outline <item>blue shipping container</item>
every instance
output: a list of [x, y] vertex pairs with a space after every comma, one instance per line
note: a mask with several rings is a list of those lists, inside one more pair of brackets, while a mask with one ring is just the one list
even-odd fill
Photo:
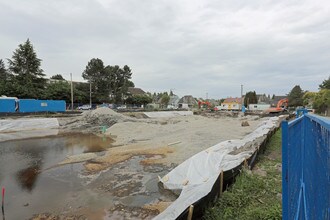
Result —
[[14, 113], [15, 111], [15, 103], [16, 105], [15, 99], [0, 99], [0, 113]]
[[66, 106], [66, 105], [65, 101], [61, 100], [38, 100], [20, 99], [19, 102], [19, 112], [23, 113], [30, 112], [65, 112]]

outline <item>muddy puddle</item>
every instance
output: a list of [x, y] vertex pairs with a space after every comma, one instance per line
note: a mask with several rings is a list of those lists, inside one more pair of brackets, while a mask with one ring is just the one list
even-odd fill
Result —
[[[0, 187], [6, 187], [5, 204], [5, 219], [44, 219], [67, 219], [146, 219], [154, 217], [159, 211], [142, 208], [146, 205], [173, 201], [177, 197], [168, 192], [159, 189], [157, 175], [162, 176], [175, 166], [167, 167], [162, 165], [142, 166], [140, 162], [147, 157], [141, 156], [136, 156], [126, 161], [114, 165], [108, 169], [92, 175], [88, 174], [84, 169], [83, 163], [77, 163], [60, 166], [54, 166], [69, 156], [92, 152], [102, 156], [107, 148], [111, 147], [112, 139], [91, 135], [77, 133], [48, 137], [4, 142], [0, 143]], [[157, 155], [153, 156], [157, 159]]]

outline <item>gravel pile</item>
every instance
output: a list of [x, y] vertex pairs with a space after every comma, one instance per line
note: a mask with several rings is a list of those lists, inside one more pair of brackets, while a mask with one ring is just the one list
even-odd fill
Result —
[[121, 122], [132, 121], [136, 121], [136, 119], [123, 115], [114, 111], [109, 108], [103, 107], [90, 111], [86, 111], [80, 116], [74, 119], [68, 120], [63, 119], [60, 123], [61, 126], [63, 130], [67, 130], [85, 132], [91, 132], [96, 133], [101, 132], [101, 129], [104, 125], [106, 129], [117, 123]]

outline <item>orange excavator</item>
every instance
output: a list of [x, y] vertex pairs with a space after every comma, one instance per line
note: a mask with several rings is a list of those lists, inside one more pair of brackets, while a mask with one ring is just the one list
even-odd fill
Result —
[[288, 103], [288, 98], [284, 98], [284, 99], [279, 100], [276, 107], [271, 108], [267, 109], [267, 112], [270, 114], [277, 114], [282, 113], [286, 111], [287, 111]]
[[199, 110], [201, 108], [205, 108], [210, 109], [211, 107], [211, 103], [207, 101], [200, 101], [199, 99], [198, 104]]

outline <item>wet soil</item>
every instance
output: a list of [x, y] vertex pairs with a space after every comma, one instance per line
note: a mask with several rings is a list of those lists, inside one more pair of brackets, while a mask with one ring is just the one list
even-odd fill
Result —
[[85, 170], [84, 163], [79, 163], [55, 166], [68, 156], [92, 152], [101, 155], [105, 154], [104, 150], [111, 148], [112, 139], [85, 134], [72, 133], [59, 136], [12, 141], [0, 143], [0, 186], [6, 188], [5, 203], [5, 219], [127, 219], [148, 219], [158, 214], [159, 210], [143, 208], [147, 205], [163, 202], [170, 202], [176, 199], [175, 195], [166, 191], [160, 191], [158, 187], [158, 176], [163, 176], [176, 165], [171, 166], [143, 164], [143, 160], [150, 159], [156, 160], [162, 156], [157, 155], [139, 156], [133, 156], [126, 160], [115, 164], [100, 172], [90, 172]]

